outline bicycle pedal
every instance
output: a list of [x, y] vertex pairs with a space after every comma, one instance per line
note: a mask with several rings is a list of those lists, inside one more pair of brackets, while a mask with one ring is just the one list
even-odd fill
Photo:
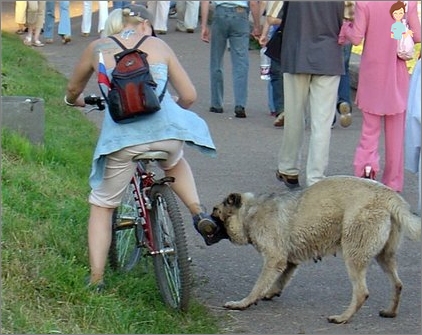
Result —
[[125, 219], [127, 220], [123, 220], [117, 223], [116, 222], [115, 229], [118, 230], [129, 229], [134, 227], [135, 225], [135, 221], [130, 219]]

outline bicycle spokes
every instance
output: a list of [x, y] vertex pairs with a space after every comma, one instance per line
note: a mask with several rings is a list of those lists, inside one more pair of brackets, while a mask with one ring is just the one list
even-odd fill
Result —
[[188, 304], [190, 281], [189, 261], [187, 254], [187, 246], [184, 231], [183, 222], [173, 193], [168, 185], [155, 185], [151, 191], [151, 196], [153, 201], [151, 221], [155, 245], [154, 266], [158, 285], [164, 299], [169, 306], [183, 310], [187, 309]]

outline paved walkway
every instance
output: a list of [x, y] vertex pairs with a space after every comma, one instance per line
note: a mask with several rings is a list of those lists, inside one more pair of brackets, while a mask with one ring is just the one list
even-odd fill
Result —
[[[226, 240], [207, 248], [191, 226], [187, 223], [186, 230], [188, 235], [195, 276], [194, 294], [221, 317], [222, 333], [292, 334], [303, 333], [334, 334], [400, 334], [421, 333], [421, 309], [420, 244], [404, 240], [398, 258], [399, 272], [404, 284], [401, 307], [398, 317], [394, 319], [378, 318], [378, 311], [386, 305], [390, 296], [390, 287], [387, 279], [376, 264], [371, 265], [368, 272], [369, 299], [348, 325], [334, 325], [327, 323], [326, 317], [345, 308], [349, 301], [351, 289], [341, 257], [327, 257], [317, 264], [310, 262], [303, 265], [281, 297], [269, 302], [262, 302], [244, 311], [226, 311], [221, 307], [225, 301], [242, 298], [250, 291], [260, 271], [261, 259], [253, 247], [235, 247]], [[209, 101], [209, 45], [201, 42], [199, 33], [191, 34], [175, 32], [175, 19], [169, 19], [169, 34], [161, 36], [174, 50], [191, 77], [198, 91], [198, 100], [192, 108], [208, 122], [218, 149], [218, 157], [214, 159], [206, 157], [190, 148], [186, 148], [186, 156], [192, 166], [203, 203], [210, 209], [225, 196], [232, 191], [263, 193], [285, 190], [274, 176], [278, 151], [283, 130], [272, 127], [273, 118], [268, 115], [266, 83], [259, 79], [259, 51], [250, 51], [249, 96], [246, 119], [233, 118], [230, 59], [226, 57], [225, 113], [220, 115], [208, 113]], [[328, 175], [352, 174], [352, 163], [354, 151], [359, 137], [361, 122], [360, 110], [353, 106], [353, 124], [348, 128], [344, 129], [337, 125], [333, 129]], [[69, 45], [64, 46], [58, 42], [38, 49], [59, 72], [69, 76], [84, 47], [97, 36], [93, 34], [88, 39], [80, 36], [81, 2], [72, 2], [71, 9], [76, 16], [72, 18], [73, 38]], [[415, 209], [417, 202], [418, 182], [416, 176], [406, 172], [404, 196]], [[12, 31], [16, 29], [13, 20], [13, 3], [2, 3], [2, 30]], [[99, 93], [94, 80], [86, 88], [86, 93]], [[88, 118], [100, 125], [101, 113], [91, 113]], [[183, 210], [186, 223], [191, 222], [188, 213]], [[93, 14], [93, 27], [96, 27], [97, 13]], [[380, 141], [381, 157], [383, 150], [383, 140]]]

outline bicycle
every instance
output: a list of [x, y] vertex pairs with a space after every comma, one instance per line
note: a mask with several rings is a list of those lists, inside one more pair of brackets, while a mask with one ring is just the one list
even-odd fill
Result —
[[[133, 270], [143, 256], [152, 256], [156, 280], [163, 300], [169, 307], [183, 311], [188, 310], [191, 283], [190, 262], [182, 216], [174, 194], [169, 185], [174, 181], [174, 177], [155, 178], [155, 174], [150, 168], [153, 161], [167, 160], [168, 153], [163, 151], [151, 151], [136, 156], [133, 160], [137, 163], [136, 170], [130, 182], [119, 207], [114, 210], [112, 220], [112, 240], [109, 255], [109, 263], [112, 270], [127, 272]], [[104, 98], [93, 95], [85, 97], [85, 104], [96, 105], [90, 111], [95, 109], [104, 110], [105, 106]]]

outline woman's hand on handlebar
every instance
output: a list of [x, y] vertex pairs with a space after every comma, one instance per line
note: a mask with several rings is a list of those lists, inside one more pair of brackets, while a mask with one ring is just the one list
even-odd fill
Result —
[[92, 109], [104, 110], [105, 108], [105, 99], [101, 96], [97, 96], [94, 94], [87, 96], [84, 97], [84, 103], [86, 104], [96, 106]]
[[74, 102], [69, 101], [67, 96], [65, 94], [64, 99], [65, 104], [69, 106], [80, 107], [85, 107], [86, 101], [85, 103], [84, 95], [81, 93]]
[[86, 105], [90, 105], [94, 107], [90, 108], [88, 112], [92, 111], [93, 110], [99, 110], [101, 111], [105, 109], [105, 100], [102, 96], [97, 96], [94, 94], [87, 96], [82, 95], [84, 94], [80, 94], [74, 103], [70, 103], [65, 95], [64, 100], [64, 101], [68, 106], [81, 107], [85, 107]]

